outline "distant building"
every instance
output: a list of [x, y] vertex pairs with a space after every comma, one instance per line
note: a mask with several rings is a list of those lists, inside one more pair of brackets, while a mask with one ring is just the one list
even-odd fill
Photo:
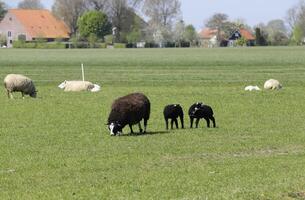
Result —
[[[218, 34], [218, 30], [216, 29], [205, 28], [199, 33], [200, 45], [202, 47], [210, 48], [219, 46], [218, 45], [218, 39], [217, 41]], [[221, 37], [220, 47], [221, 46], [227, 46], [227, 41], [224, 36], [224, 32], [221, 32], [219, 36]]]
[[12, 43], [20, 38], [22, 38], [27, 41], [31, 41], [36, 40], [42, 38], [48, 41], [53, 41], [57, 38], [60, 38], [66, 40], [70, 39], [70, 31], [63, 21], [60, 20], [53, 16], [51, 12], [47, 10], [36, 10], [14, 9], [9, 9], [4, 18], [0, 23], [0, 34], [5, 35], [7, 39], [7, 47], [12, 47]]
[[235, 42], [239, 39], [243, 37], [246, 41], [246, 45], [249, 46], [254, 46], [255, 44], [255, 38], [253, 34], [249, 31], [245, 29], [240, 29], [235, 31], [234, 31], [230, 38], [229, 37], [229, 41], [228, 46], [235, 46]]
[[[245, 29], [241, 29], [234, 31], [229, 38], [225, 37], [225, 33], [223, 32], [220, 34], [219, 35], [221, 39], [219, 45], [223, 47], [229, 46], [230, 47], [235, 46], [237, 40], [243, 37], [246, 41], [247, 42], [247, 46], [254, 46], [255, 44], [255, 38], [251, 32]], [[206, 47], [210, 48], [213, 47], [217, 47], [218, 45], [217, 36], [218, 38], [218, 30], [216, 29], [205, 28], [199, 33], [200, 41], [202, 47]]]

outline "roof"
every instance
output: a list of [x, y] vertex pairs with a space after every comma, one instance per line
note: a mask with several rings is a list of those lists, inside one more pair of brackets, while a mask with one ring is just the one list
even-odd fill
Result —
[[7, 12], [9, 12], [15, 15], [20, 22], [25, 28], [28, 33], [34, 38], [40, 38], [38, 37], [49, 38], [69, 38], [70, 29], [66, 26], [64, 22], [54, 17], [50, 11], [48, 10], [43, 9], [39, 10], [23, 9], [11, 9]]
[[202, 30], [199, 34], [201, 38], [206, 39], [210, 39], [217, 35], [217, 31], [218, 33], [217, 29], [214, 29], [206, 28]]
[[247, 40], [255, 40], [255, 38], [251, 32], [245, 29], [240, 29], [239, 31], [242, 36], [243, 37]]

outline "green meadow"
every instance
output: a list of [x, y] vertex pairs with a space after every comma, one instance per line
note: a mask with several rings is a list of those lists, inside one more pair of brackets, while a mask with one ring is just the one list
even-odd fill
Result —
[[[174, 199], [180, 200], [257, 199], [261, 200], [274, 199], [305, 199], [305, 49], [290, 47], [264, 48], [171, 49], [115, 49], [93, 50], [44, 50], [0, 49], [0, 77], [2, 81], [8, 73], [21, 73], [33, 79], [38, 90], [38, 98], [34, 99], [27, 96], [23, 100], [20, 93], [14, 93], [14, 99], [8, 99], [3, 86], [0, 96], [0, 199], [131, 199]], [[128, 126], [124, 130], [124, 135], [117, 137], [111, 137], [106, 124], [112, 100], [132, 92], [144, 92], [150, 100], [152, 108], [148, 128], [148, 133], [143, 135], [130, 135]], [[218, 128], [207, 129], [205, 120], [199, 122], [199, 129], [189, 129], [188, 107], [199, 100], [213, 107]], [[85, 65], [85, 79], [102, 86], [102, 90], [97, 93], [84, 92], [78, 93], [67, 93], [56, 87], [65, 80], [81, 80], [81, 62]], [[182, 105], [185, 115], [185, 129], [166, 131], [163, 116], [164, 105], [178, 103]], [[262, 88], [265, 81], [271, 78], [277, 79], [284, 85], [281, 91], [265, 91], [245, 92], [244, 87], [248, 85], [257, 85]], [[134, 131], [138, 132], [138, 127], [134, 126]]]

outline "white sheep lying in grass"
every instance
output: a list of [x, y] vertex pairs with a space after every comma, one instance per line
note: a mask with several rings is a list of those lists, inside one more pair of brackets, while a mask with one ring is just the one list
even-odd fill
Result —
[[270, 79], [266, 81], [264, 85], [264, 89], [269, 90], [278, 90], [282, 88], [282, 86], [278, 80], [272, 79]]
[[5, 77], [4, 81], [4, 85], [7, 91], [8, 98], [13, 98], [12, 92], [21, 92], [22, 96], [23, 99], [24, 97], [24, 95], [28, 95], [31, 97], [36, 98], [37, 92], [34, 84], [32, 80], [29, 78], [23, 75], [19, 74], [9, 74]]
[[260, 91], [261, 90], [258, 86], [254, 86], [250, 85], [250, 86], [245, 87], [245, 91], [251, 91], [255, 90], [256, 91]]
[[66, 80], [58, 86], [59, 88], [64, 89], [65, 92], [72, 92], [87, 91], [96, 92], [100, 91], [100, 86], [96, 84], [94, 84], [88, 81], [66, 81]]

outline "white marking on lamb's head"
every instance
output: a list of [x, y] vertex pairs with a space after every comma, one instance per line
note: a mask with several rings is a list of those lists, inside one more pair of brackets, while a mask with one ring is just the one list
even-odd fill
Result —
[[110, 131], [110, 135], [112, 136], [121, 135], [122, 133], [122, 129], [121, 124], [120, 124], [116, 122], [111, 122], [113, 123], [110, 123], [108, 127]]
[[64, 89], [66, 85], [66, 80], [59, 85], [57, 86], [61, 89]]

